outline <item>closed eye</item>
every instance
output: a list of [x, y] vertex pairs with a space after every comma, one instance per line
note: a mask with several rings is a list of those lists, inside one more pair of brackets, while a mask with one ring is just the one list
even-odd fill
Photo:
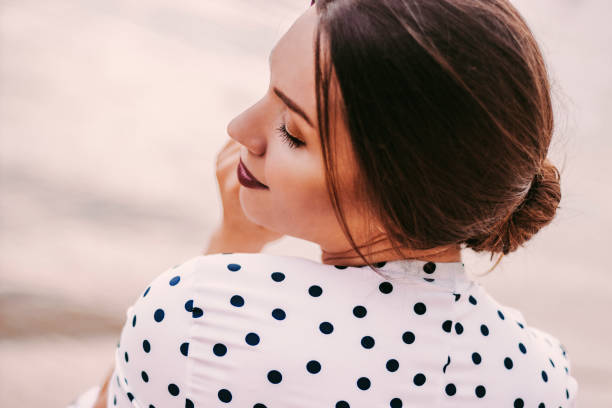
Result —
[[305, 145], [305, 143], [291, 135], [287, 130], [286, 125], [287, 124], [283, 122], [276, 129], [283, 140], [288, 144], [290, 148], [294, 149], [299, 147]]

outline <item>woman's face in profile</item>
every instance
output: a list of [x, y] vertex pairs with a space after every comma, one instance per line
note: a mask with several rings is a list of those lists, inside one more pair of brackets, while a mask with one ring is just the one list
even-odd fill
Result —
[[[282, 37], [270, 53], [270, 83], [266, 92], [260, 100], [231, 120], [227, 127], [227, 134], [241, 144], [241, 160], [252, 174], [269, 189], [255, 189], [241, 186], [239, 195], [242, 209], [250, 220], [271, 230], [317, 243], [326, 251], [338, 251], [350, 248], [336, 219], [325, 184], [325, 172], [317, 126], [314, 72], [314, 40], [317, 18], [315, 7], [311, 7], [299, 17]], [[342, 120], [332, 120], [331, 138], [336, 140], [337, 153], [335, 157], [340, 174], [340, 188], [351, 183], [353, 162], [348, 133]], [[359, 237], [359, 226], [352, 224], [350, 210], [345, 216], [355, 237]], [[285, 128], [287, 132], [298, 140], [288, 139], [279, 128]], [[325, 48], [323, 35], [320, 47]], [[330, 104], [335, 100], [330, 94]]]

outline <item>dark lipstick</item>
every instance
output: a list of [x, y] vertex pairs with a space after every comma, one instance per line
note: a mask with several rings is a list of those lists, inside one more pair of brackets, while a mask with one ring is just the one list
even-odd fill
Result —
[[237, 176], [240, 183], [244, 186], [249, 188], [268, 189], [268, 187], [255, 178], [246, 167], [240, 158], [239, 163], [237, 167]]

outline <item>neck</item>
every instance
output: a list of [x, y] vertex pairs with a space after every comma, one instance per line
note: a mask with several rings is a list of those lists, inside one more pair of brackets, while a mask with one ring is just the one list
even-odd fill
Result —
[[[455, 245], [444, 246], [422, 250], [411, 249], [407, 247], [399, 247], [401, 255], [396, 252], [386, 238], [382, 238], [371, 243], [360, 246], [358, 248], [370, 264], [385, 261], [389, 262], [394, 260], [409, 259], [436, 262], [461, 262], [460, 245]], [[366, 264], [356, 251], [352, 248], [342, 251], [329, 251], [321, 247], [321, 262], [325, 264], [335, 265], [356, 266], [362, 266]]]

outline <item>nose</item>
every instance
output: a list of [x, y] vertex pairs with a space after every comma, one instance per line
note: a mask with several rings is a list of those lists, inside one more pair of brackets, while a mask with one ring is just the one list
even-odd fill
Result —
[[252, 153], [257, 156], [262, 156], [265, 152], [266, 146], [265, 115], [258, 114], [257, 103], [230, 120], [226, 128], [226, 131], [230, 137], [248, 149]]

